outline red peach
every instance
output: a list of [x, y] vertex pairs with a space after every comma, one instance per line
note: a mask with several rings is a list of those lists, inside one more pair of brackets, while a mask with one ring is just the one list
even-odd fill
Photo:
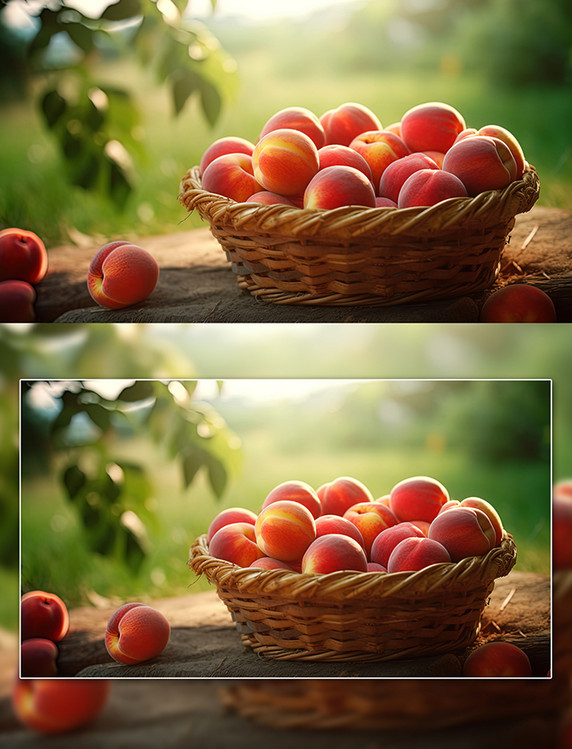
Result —
[[57, 675], [57, 666], [56, 662], [58, 655], [58, 649], [54, 642], [48, 639], [42, 638], [32, 638], [23, 641], [20, 650], [20, 675], [23, 677], [48, 677]]
[[11, 697], [14, 710], [21, 723], [35, 731], [46, 734], [57, 734], [77, 729], [91, 722], [105, 707], [111, 687], [110, 680], [66, 679], [30, 679], [26, 680], [16, 679], [13, 685]]
[[339, 534], [328, 534], [315, 539], [306, 550], [302, 559], [302, 573], [311, 573], [326, 574], [338, 571], [352, 571], [367, 572], [367, 561], [365, 552], [358, 542], [348, 536]]
[[389, 164], [382, 174], [379, 185], [379, 195], [386, 197], [397, 203], [399, 193], [403, 184], [410, 175], [421, 169], [437, 169], [439, 168], [435, 161], [424, 154], [418, 153], [411, 153]]
[[365, 549], [365, 543], [362, 534], [354, 524], [345, 518], [337, 515], [323, 515], [316, 519], [316, 537], [335, 533], [348, 536], [354, 539]]
[[466, 506], [479, 509], [487, 515], [495, 531], [495, 541], [494, 546], [498, 546], [501, 543], [504, 531], [501, 519], [495, 508], [487, 501], [478, 497], [469, 497], [462, 500], [459, 505], [461, 508]]
[[292, 207], [297, 207], [293, 201], [279, 194], [264, 190], [261, 190], [248, 197], [244, 202], [251, 203], [256, 203], [266, 205], [286, 205]]
[[42, 240], [33, 232], [16, 228], [7, 228], [0, 231], [0, 281], [10, 281], [21, 280], [33, 285], [39, 283], [45, 276], [48, 266], [48, 258], [45, 246]]
[[453, 174], [461, 180], [465, 186], [469, 195], [474, 196], [484, 191], [506, 188], [516, 177], [517, 169], [515, 160], [509, 148], [503, 141], [487, 136], [475, 135], [464, 139], [455, 144], [446, 152], [442, 168], [446, 172]]
[[466, 557], [483, 555], [495, 546], [495, 531], [487, 515], [477, 508], [459, 506], [448, 511], [440, 514], [432, 521], [427, 538], [438, 541], [447, 549], [453, 561], [458, 561]]
[[321, 170], [331, 166], [349, 166], [357, 169], [362, 172], [373, 184], [373, 179], [370, 167], [362, 156], [348, 146], [336, 145], [327, 145], [318, 150], [319, 162], [319, 169]]
[[388, 198], [376, 196], [376, 207], [381, 208], [397, 208], [397, 203]]
[[359, 135], [350, 143], [350, 147], [359, 153], [366, 161], [371, 168], [374, 185], [378, 186], [384, 170], [391, 163], [409, 154], [410, 150], [400, 137], [391, 132], [382, 130], [367, 131]]
[[481, 309], [480, 316], [481, 322], [528, 323], [557, 322], [557, 316], [554, 304], [550, 296], [539, 288], [525, 283], [514, 283], [506, 286], [493, 292], [486, 300]]
[[407, 111], [401, 119], [401, 136], [411, 151], [423, 151], [432, 150], [446, 153], [453, 143], [458, 134], [465, 129], [466, 125], [463, 116], [452, 106], [439, 102], [430, 102], [415, 106]]
[[149, 606], [137, 602], [123, 605], [115, 611], [108, 622], [105, 637], [105, 645], [110, 656], [119, 663], [132, 665], [155, 658], [165, 649], [170, 637], [170, 626], [168, 621], [162, 613]]
[[437, 164], [440, 169], [443, 163], [445, 154], [441, 152], [437, 151], [427, 150], [422, 153], [430, 158]]
[[256, 542], [255, 525], [249, 522], [235, 522], [224, 526], [214, 533], [209, 544], [209, 552], [213, 557], [227, 561], [242, 567], [247, 567], [256, 559], [265, 555]]
[[447, 489], [438, 481], [432, 478], [424, 476], [417, 476], [402, 480], [394, 486], [390, 494], [390, 507], [399, 521], [413, 521], [422, 520], [430, 522], [436, 517], [442, 505], [450, 499]]
[[554, 487], [553, 506], [553, 562], [554, 570], [568, 569], [572, 569], [572, 482], [566, 481], [561, 481]]
[[387, 573], [417, 571], [423, 569], [433, 564], [450, 562], [451, 558], [446, 548], [440, 543], [432, 539], [424, 537], [408, 537], [399, 542], [392, 551], [389, 557], [387, 567]]
[[370, 554], [374, 540], [382, 531], [391, 526], [395, 525], [399, 522], [391, 509], [382, 503], [370, 502], [364, 502], [353, 505], [345, 512], [343, 517], [348, 520], [356, 526], [362, 535], [365, 545], [365, 550], [369, 560], [371, 560]]
[[311, 180], [306, 188], [304, 195], [304, 209], [333, 209], [344, 206], [354, 205], [358, 206], [375, 207], [375, 192], [371, 182], [361, 171], [349, 166], [332, 166], [320, 170]]
[[126, 242], [119, 241], [110, 243], [102, 247], [93, 258], [89, 267], [87, 284], [90, 295], [101, 306], [113, 309], [123, 308], [143, 301], [153, 292], [159, 277], [159, 268], [156, 261], [147, 251], [136, 245]]
[[378, 502], [384, 504], [389, 507], [390, 505], [390, 494], [385, 494], [373, 501]]
[[373, 497], [370, 491], [363, 483], [356, 479], [349, 477], [339, 477], [333, 481], [323, 485], [316, 491], [322, 503], [322, 514], [331, 514], [343, 516], [347, 509], [357, 503], [364, 502], [373, 501]]
[[36, 318], [34, 306], [36, 298], [36, 291], [30, 284], [24, 281], [16, 280], [0, 281], [0, 322], [14, 322], [21, 323], [34, 322]]
[[245, 522], [254, 525], [256, 521], [257, 514], [245, 508], [239, 507], [232, 507], [224, 510], [217, 514], [210, 523], [207, 534], [207, 542], [210, 543], [215, 533], [221, 528], [232, 523]]
[[44, 638], [57, 642], [63, 639], [69, 630], [69, 614], [66, 606], [60, 597], [53, 593], [42, 591], [31, 591], [24, 594], [21, 599], [20, 617], [21, 633], [21, 639]]
[[253, 568], [268, 569], [281, 569], [294, 572], [294, 568], [288, 564], [286, 562], [269, 557], [260, 557], [252, 562], [249, 567]]
[[441, 513], [451, 509], [460, 505], [460, 501], [458, 500], [450, 499], [442, 505], [439, 511], [439, 513]]
[[300, 560], [310, 544], [316, 537], [316, 531], [314, 518], [309, 510], [300, 503], [287, 500], [279, 500], [270, 504], [259, 513], [255, 526], [256, 540], [264, 555], [287, 562]]
[[462, 181], [454, 175], [440, 169], [435, 170], [430, 168], [417, 170], [406, 179], [401, 188], [398, 198], [398, 208], [431, 206], [450, 198], [467, 197], [467, 191]]
[[368, 562], [367, 565], [367, 571], [370, 572], [379, 572], [386, 573], [387, 569], [383, 566], [377, 563], [373, 562]]
[[466, 128], [460, 132], [457, 136], [453, 144], [453, 145], [461, 140], [462, 140], [467, 137], [474, 135], [478, 132], [476, 128]]
[[254, 144], [244, 138], [233, 136], [227, 136], [215, 140], [205, 151], [200, 161], [199, 169], [202, 176], [207, 166], [216, 158], [223, 155], [237, 153], [242, 153], [251, 157], [254, 149]]
[[382, 125], [376, 115], [369, 109], [361, 104], [353, 103], [345, 103], [337, 108], [328, 111], [322, 115], [320, 119], [325, 131], [327, 145], [338, 144], [348, 146], [355, 137], [369, 130], [382, 130]]
[[381, 531], [374, 540], [371, 549], [370, 557], [371, 561], [382, 565], [387, 568], [389, 557], [396, 545], [406, 538], [414, 537], [423, 538], [425, 535], [421, 530], [411, 523], [407, 522], [402, 522]]
[[411, 520], [411, 524], [418, 528], [423, 534], [424, 536], [428, 535], [430, 524], [428, 521], [420, 520]]
[[318, 150], [325, 145], [326, 139], [324, 128], [318, 117], [308, 109], [303, 107], [288, 107], [274, 114], [265, 124], [259, 136], [259, 140], [270, 132], [280, 129], [292, 129], [303, 133], [309, 137], [314, 143]]
[[383, 129], [387, 131], [392, 132], [401, 138], [402, 138], [401, 129], [401, 123], [402, 122], [398, 121], [386, 126]]
[[206, 191], [226, 197], [238, 202], [244, 202], [253, 194], [260, 191], [262, 187], [255, 177], [252, 156], [244, 153], [231, 153], [217, 157], [206, 167], [201, 180], [202, 188]]
[[269, 505], [276, 501], [287, 500], [299, 503], [307, 508], [315, 519], [321, 514], [321, 503], [319, 498], [314, 489], [308, 483], [301, 481], [294, 480], [284, 482], [272, 489], [263, 502], [261, 509], [265, 509]]
[[498, 125], [485, 125], [479, 129], [477, 134], [496, 138], [504, 142], [510, 150], [516, 163], [516, 172], [515, 179], [520, 179], [523, 173], [526, 164], [526, 160], [521, 146], [513, 134], [506, 129]]
[[252, 159], [255, 178], [262, 186], [266, 190], [287, 196], [296, 195], [304, 191], [306, 187], [319, 168], [318, 151], [313, 141], [305, 134], [296, 130], [284, 128], [270, 132], [260, 139], [255, 148]]
[[507, 642], [496, 640], [480, 646], [471, 651], [463, 665], [463, 676], [472, 677], [527, 677], [532, 676], [532, 670], [529, 658], [523, 650], [517, 646]]

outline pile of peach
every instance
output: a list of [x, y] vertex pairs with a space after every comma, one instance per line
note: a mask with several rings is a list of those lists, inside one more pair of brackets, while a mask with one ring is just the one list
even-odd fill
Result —
[[36, 292], [35, 287], [45, 276], [48, 266], [48, 257], [44, 243], [35, 233], [17, 228], [7, 228], [0, 231], [0, 322], [33, 322], [35, 318], [34, 304], [36, 300]]
[[433, 205], [449, 198], [474, 196], [484, 191], [504, 188], [522, 176], [526, 163], [522, 149], [513, 134], [499, 125], [487, 125], [479, 129], [467, 127], [462, 114], [450, 105], [439, 102], [429, 102], [410, 108], [399, 121], [383, 127], [376, 114], [361, 104], [346, 103], [319, 116], [304, 107], [288, 107], [274, 114], [264, 125], [256, 143], [234, 136], [220, 138], [208, 147], [201, 158], [200, 170], [203, 189], [242, 202], [289, 205], [304, 208], [332, 209], [346, 205], [402, 208]]
[[459, 501], [450, 498], [447, 490], [437, 479], [421, 476], [402, 480], [388, 494], [376, 499], [365, 485], [354, 478], [340, 477], [315, 489], [303, 481], [287, 481], [274, 488], [265, 499], [258, 514], [244, 508], [229, 508], [219, 513], [210, 524], [207, 536], [210, 555], [243, 567], [290, 570], [294, 572], [324, 574], [336, 571], [350, 571], [387, 573], [416, 571], [437, 563], [458, 561], [466, 557], [483, 555], [500, 544], [503, 534], [502, 522], [494, 507], [484, 499], [471, 497]]

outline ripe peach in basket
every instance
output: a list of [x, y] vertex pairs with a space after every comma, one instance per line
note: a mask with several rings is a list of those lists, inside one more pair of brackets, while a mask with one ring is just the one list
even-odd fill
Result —
[[477, 134], [496, 138], [504, 142], [510, 150], [516, 162], [516, 172], [515, 179], [520, 179], [524, 170], [526, 162], [522, 148], [514, 135], [506, 129], [498, 125], [485, 125], [479, 129]]
[[483, 555], [496, 545], [495, 530], [488, 516], [482, 510], [472, 507], [460, 507], [439, 514], [431, 524], [429, 531], [428, 538], [438, 541], [447, 549], [453, 561], [458, 561], [466, 557]]
[[158, 656], [164, 649], [169, 641], [170, 633], [170, 626], [168, 621], [162, 613], [151, 607], [140, 603], [136, 602], [123, 605], [114, 613], [108, 621], [105, 638], [106, 649], [111, 657], [120, 663], [127, 664], [136, 664]]
[[514, 158], [508, 146], [501, 140], [487, 136], [477, 135], [462, 139], [451, 147], [445, 155], [442, 168], [446, 172], [452, 173], [462, 181], [469, 196], [475, 196], [484, 191], [506, 188], [517, 176], [517, 166]]
[[463, 116], [453, 106], [440, 102], [429, 102], [414, 106], [403, 115], [401, 121], [401, 137], [412, 151], [422, 151], [433, 150], [445, 153], [452, 145], [459, 133], [465, 129], [466, 125]]
[[239, 202], [244, 202], [253, 194], [260, 191], [262, 187], [255, 177], [252, 157], [244, 153], [232, 153], [218, 156], [206, 167], [201, 180], [202, 187], [205, 191], [217, 194]]
[[348, 536], [339, 534], [327, 534], [314, 540], [307, 549], [302, 559], [302, 573], [313, 573], [326, 574], [337, 571], [354, 571], [367, 572], [367, 560], [365, 552], [358, 542]]
[[255, 144], [243, 138], [234, 136], [227, 136], [215, 140], [205, 151], [202, 156], [199, 167], [201, 176], [203, 174], [207, 166], [216, 158], [223, 155], [235, 153], [241, 153], [252, 156]]
[[318, 117], [310, 110], [306, 108], [293, 106], [281, 110], [269, 118], [263, 127], [259, 137], [259, 140], [270, 132], [280, 129], [292, 129], [302, 132], [310, 138], [318, 149], [325, 145], [326, 139], [324, 128]]
[[327, 145], [336, 144], [348, 146], [355, 137], [369, 130], [382, 130], [382, 125], [378, 118], [370, 109], [359, 103], [348, 102], [326, 112], [319, 118], [325, 130]]
[[319, 159], [319, 169], [321, 170], [331, 166], [349, 166], [359, 170], [373, 183], [373, 179], [370, 167], [362, 156], [348, 146], [336, 145], [335, 144], [325, 146], [318, 151]]
[[362, 171], [349, 166], [337, 165], [321, 169], [310, 181], [304, 193], [304, 208], [315, 209], [334, 209], [339, 207], [352, 205], [356, 206], [375, 207], [376, 203], [376, 196], [371, 180], [366, 177]]
[[295, 570], [292, 566], [285, 562], [269, 557], [265, 557], [263, 556], [253, 561], [248, 567], [270, 570], [275, 569], [281, 569], [294, 572]]
[[387, 573], [417, 571], [423, 569], [433, 564], [450, 562], [451, 558], [446, 548], [440, 543], [429, 538], [421, 537], [410, 537], [404, 539], [397, 544], [390, 554], [387, 565]]
[[391, 163], [384, 171], [381, 177], [378, 191], [380, 196], [383, 196], [397, 202], [400, 190], [405, 180], [415, 172], [421, 169], [432, 169], [436, 170], [439, 168], [437, 164], [433, 159], [426, 155], [421, 153], [411, 153]]
[[234, 522], [222, 527], [214, 533], [209, 544], [209, 551], [212, 556], [235, 564], [242, 567], [247, 567], [256, 559], [265, 555], [258, 545], [256, 540], [255, 525], [250, 522]]
[[337, 515], [323, 515], [316, 519], [316, 537], [335, 533], [349, 536], [355, 540], [365, 549], [365, 543], [362, 534], [354, 524], [345, 518]]
[[256, 541], [264, 556], [267, 556], [288, 562], [301, 559], [304, 553], [310, 544], [316, 537], [316, 531], [314, 518], [309, 510], [299, 503], [287, 500], [280, 500], [270, 504], [259, 513], [255, 526]]
[[370, 553], [374, 540], [383, 530], [397, 524], [398, 520], [390, 508], [381, 503], [371, 502], [365, 502], [354, 505], [347, 510], [343, 517], [353, 523], [358, 528], [364, 540], [366, 553], [370, 559]]
[[351, 506], [360, 502], [368, 502], [373, 501], [373, 496], [367, 487], [360, 481], [351, 477], [339, 477], [334, 480], [323, 485], [318, 488], [317, 493], [322, 503], [322, 515], [331, 514], [343, 516], [344, 514]]
[[318, 151], [313, 141], [305, 134], [296, 130], [282, 128], [268, 133], [257, 142], [252, 158], [255, 179], [266, 190], [288, 196], [294, 196], [304, 191], [306, 187], [319, 168]]
[[409, 154], [410, 150], [401, 138], [394, 133], [382, 130], [364, 132], [359, 135], [350, 143], [350, 147], [359, 153], [367, 162], [372, 172], [373, 184], [378, 187], [383, 172], [389, 164]]
[[262, 505], [261, 509], [265, 509], [269, 505], [277, 501], [286, 500], [297, 502], [306, 507], [316, 519], [321, 513], [321, 502], [316, 492], [310, 485], [305, 482], [297, 480], [290, 480], [282, 483], [273, 488], [266, 497]]
[[257, 514], [245, 508], [239, 507], [231, 507], [219, 512], [211, 522], [208, 529], [207, 536], [207, 542], [210, 543], [215, 533], [223, 527], [232, 523], [243, 522], [249, 523], [255, 525]]
[[417, 527], [411, 523], [407, 522], [402, 522], [381, 531], [374, 540], [371, 549], [370, 557], [371, 561], [382, 565], [387, 568], [389, 557], [391, 553], [398, 543], [406, 538], [418, 537], [422, 539], [426, 535]]
[[264, 205], [286, 205], [292, 207], [299, 207], [293, 201], [286, 197], [266, 190], [261, 190], [249, 196], [244, 202], [251, 203], [256, 203]]
[[400, 190], [397, 203], [399, 208], [432, 206], [450, 198], [467, 197], [467, 191], [462, 181], [454, 175], [439, 169], [428, 168], [418, 170], [406, 179]]
[[430, 522], [436, 517], [440, 509], [449, 499], [448, 490], [438, 481], [430, 477], [422, 476], [415, 476], [401, 481], [393, 487], [390, 493], [390, 501], [389, 506], [400, 521], [413, 521], [422, 520]]
[[532, 670], [530, 660], [524, 651], [514, 644], [498, 640], [478, 647], [471, 652], [463, 664], [463, 675], [470, 677], [527, 677], [532, 675]]
[[495, 531], [495, 546], [497, 546], [501, 543], [503, 535], [503, 526], [502, 521], [497, 511], [490, 503], [483, 499], [478, 497], [469, 497], [462, 500], [459, 505], [461, 507], [472, 507], [482, 510], [488, 517]]

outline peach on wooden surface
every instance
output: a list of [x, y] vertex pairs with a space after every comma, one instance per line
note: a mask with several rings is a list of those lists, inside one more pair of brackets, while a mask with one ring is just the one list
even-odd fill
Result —
[[530, 323], [557, 322], [557, 316], [555, 307], [551, 297], [539, 288], [525, 283], [514, 283], [506, 286], [493, 292], [486, 300], [481, 309], [480, 316], [481, 322], [519, 323]]
[[477, 647], [467, 657], [463, 665], [463, 676], [472, 677], [527, 677], [532, 675], [532, 670], [529, 658], [523, 650], [512, 643], [496, 640]]
[[257, 515], [253, 511], [240, 507], [231, 507], [221, 511], [214, 517], [209, 526], [207, 534], [207, 542], [210, 543], [215, 533], [221, 528], [232, 523], [241, 522], [245, 522], [254, 525], [256, 521]]
[[209, 552], [213, 557], [227, 561], [242, 567], [247, 567], [256, 559], [265, 555], [256, 542], [255, 525], [250, 522], [234, 522], [222, 527], [214, 533], [209, 544]]
[[283, 482], [272, 489], [266, 497], [262, 505], [261, 509], [265, 509], [269, 505], [277, 501], [287, 500], [299, 503], [308, 509], [314, 518], [318, 518], [321, 513], [321, 502], [316, 492], [308, 483], [298, 480], [292, 480]]
[[436, 517], [440, 509], [449, 499], [448, 491], [440, 482], [433, 478], [425, 476], [415, 476], [403, 480], [394, 486], [390, 493], [390, 507], [399, 521], [413, 521], [422, 520], [430, 522]]
[[432, 206], [442, 201], [450, 198], [467, 197], [467, 191], [462, 181], [454, 175], [442, 170], [430, 168], [424, 168], [416, 171], [407, 178], [401, 187], [398, 198], [398, 208]]
[[11, 227], [0, 230], [0, 281], [13, 281], [17, 280], [24, 281], [32, 285], [39, 283], [44, 277], [48, 268], [48, 257], [44, 243], [38, 235], [30, 231]]
[[318, 171], [308, 184], [304, 194], [304, 208], [313, 209], [334, 209], [339, 207], [352, 205], [370, 207], [375, 207], [376, 201], [376, 196], [371, 180], [360, 171], [350, 166], [331, 166]]
[[495, 541], [494, 546], [497, 546], [501, 543], [504, 531], [502, 521], [498, 513], [492, 504], [482, 498], [476, 497], [469, 497], [462, 500], [458, 506], [463, 507], [467, 506], [482, 510], [488, 517], [495, 531]]
[[358, 571], [363, 572], [367, 571], [367, 559], [364, 550], [358, 542], [348, 536], [341, 534], [327, 534], [316, 539], [309, 546], [302, 557], [302, 573], [311, 573], [326, 574], [337, 571]]
[[439, 168], [435, 161], [426, 155], [419, 153], [411, 153], [389, 164], [383, 173], [380, 180], [378, 194], [388, 198], [397, 203], [399, 193], [403, 184], [410, 175], [421, 169], [437, 169]]
[[201, 158], [199, 166], [201, 176], [209, 164], [216, 158], [223, 155], [237, 153], [242, 153], [251, 157], [254, 149], [254, 144], [244, 138], [233, 136], [226, 136], [216, 140], [206, 149]]
[[343, 476], [323, 485], [316, 491], [322, 503], [322, 514], [331, 514], [343, 516], [346, 511], [353, 505], [362, 502], [373, 501], [373, 496], [367, 487], [361, 482], [355, 478]]
[[348, 146], [336, 145], [327, 145], [318, 150], [319, 162], [319, 170], [332, 166], [349, 166], [357, 169], [362, 172], [373, 184], [373, 179], [370, 167], [362, 156]]
[[377, 116], [367, 107], [359, 103], [347, 102], [334, 109], [329, 110], [320, 117], [326, 136], [326, 145], [338, 144], [348, 146], [355, 137], [368, 130], [381, 130], [382, 126]]
[[89, 266], [87, 283], [89, 292], [94, 301], [105, 308], [118, 309], [144, 301], [153, 291], [159, 278], [159, 267], [152, 255], [139, 246], [119, 240], [106, 244], [93, 257]]
[[15, 714], [22, 724], [35, 731], [46, 734], [56, 734], [79, 729], [94, 720], [105, 707], [111, 688], [111, 681], [103, 679], [53, 679], [15, 679], [12, 688], [11, 699]]
[[201, 184], [203, 189], [208, 192], [214, 193], [238, 202], [244, 202], [253, 194], [262, 190], [262, 186], [257, 180], [254, 174], [253, 157], [245, 153], [229, 153], [218, 157], [208, 164], [202, 176]]
[[432, 150], [446, 153], [452, 145], [459, 133], [465, 129], [466, 123], [460, 112], [450, 105], [440, 102], [428, 102], [412, 107], [401, 117], [401, 136], [411, 151], [423, 151]]
[[325, 145], [326, 137], [323, 126], [318, 117], [310, 110], [304, 107], [293, 106], [281, 110], [269, 118], [263, 127], [259, 137], [259, 140], [270, 132], [280, 129], [292, 129], [303, 133], [309, 137], [314, 143], [318, 150]]
[[362, 502], [352, 506], [345, 512], [343, 517], [348, 520], [356, 526], [362, 535], [365, 545], [365, 550], [369, 560], [373, 542], [377, 535], [387, 528], [397, 524], [398, 520], [390, 508], [381, 503], [371, 502]]
[[451, 558], [447, 550], [440, 542], [424, 537], [411, 537], [405, 538], [398, 543], [391, 552], [388, 560], [387, 567], [387, 573], [417, 571], [423, 569], [433, 564], [446, 562], [450, 562]]
[[345, 518], [337, 515], [323, 515], [316, 519], [316, 538], [324, 535], [337, 533], [351, 537], [355, 540], [365, 549], [365, 543], [362, 534], [354, 524]]
[[260, 557], [252, 562], [249, 567], [253, 568], [268, 569], [281, 569], [294, 572], [294, 568], [286, 562], [269, 557]]
[[255, 526], [256, 539], [259, 547], [264, 555], [288, 562], [301, 559], [305, 551], [316, 536], [315, 520], [310, 511], [304, 506], [298, 502], [286, 500], [279, 500], [270, 504], [259, 513]]
[[477, 134], [492, 137], [502, 141], [508, 146], [512, 154], [516, 164], [516, 172], [515, 179], [520, 179], [523, 173], [526, 164], [526, 160], [522, 148], [514, 135], [509, 131], [503, 127], [498, 125], [485, 125], [478, 130]]
[[57, 659], [59, 652], [55, 643], [51, 640], [44, 638], [32, 638], [23, 641], [20, 650], [20, 673], [21, 677], [48, 677], [57, 675]]
[[266, 205], [286, 205], [292, 207], [299, 207], [291, 200], [285, 196], [265, 190], [261, 190], [249, 196], [244, 202], [251, 203], [256, 203]]
[[19, 280], [9, 280], [7, 281], [0, 281], [0, 322], [14, 322], [19, 323], [34, 322], [36, 318], [34, 304], [36, 300], [36, 292], [32, 285], [27, 282]]
[[554, 570], [572, 569], [572, 480], [565, 480], [557, 483], [554, 488], [553, 497], [553, 562]]
[[487, 515], [482, 511], [473, 507], [459, 507], [440, 514], [432, 521], [427, 538], [438, 541], [447, 549], [453, 561], [458, 561], [466, 557], [483, 555], [495, 546], [495, 531]]
[[297, 195], [304, 191], [306, 187], [319, 168], [318, 150], [312, 140], [305, 134], [299, 131], [286, 128], [282, 128], [268, 133], [257, 142], [252, 158], [255, 179], [266, 190], [288, 196]]
[[361, 133], [349, 145], [366, 160], [372, 172], [373, 184], [379, 186], [382, 174], [389, 164], [409, 154], [410, 150], [401, 138], [394, 133], [383, 130], [374, 130]]
[[442, 167], [444, 171], [453, 174], [461, 180], [470, 196], [475, 196], [484, 191], [506, 188], [516, 177], [517, 166], [514, 158], [509, 148], [503, 141], [489, 136], [475, 135], [463, 139], [454, 145], [446, 152]]
[[57, 642], [63, 639], [69, 630], [69, 616], [67, 608], [63, 600], [54, 593], [43, 591], [29, 591], [21, 597], [20, 614], [21, 639], [44, 638]]
[[387, 566], [390, 554], [398, 543], [406, 538], [415, 537], [421, 538], [426, 535], [417, 527], [411, 523], [407, 522], [402, 522], [381, 531], [374, 540], [371, 548], [370, 557], [371, 561], [383, 565], [387, 570]]
[[108, 621], [105, 637], [105, 645], [110, 656], [119, 663], [131, 665], [152, 659], [159, 655], [165, 648], [170, 638], [170, 625], [164, 614], [149, 606], [136, 602], [123, 605], [117, 609]]

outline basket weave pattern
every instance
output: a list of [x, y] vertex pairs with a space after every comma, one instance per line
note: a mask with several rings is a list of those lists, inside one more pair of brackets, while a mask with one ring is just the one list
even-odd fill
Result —
[[522, 178], [502, 190], [488, 191], [473, 198], [452, 198], [431, 207], [407, 209], [344, 207], [333, 210], [303, 210], [283, 205], [264, 205], [237, 202], [202, 190], [198, 166], [189, 170], [182, 181], [179, 201], [190, 211], [196, 210], [210, 225], [211, 231], [225, 252], [237, 276], [240, 287], [265, 300], [280, 304], [391, 305], [424, 300], [448, 298], [489, 288], [498, 274], [501, 256], [514, 224], [515, 216], [531, 209], [539, 196], [539, 181], [534, 167], [528, 165]]
[[196, 573], [205, 575], [229, 610], [245, 645], [264, 656], [280, 660], [345, 661], [379, 661], [456, 651], [467, 647], [477, 636], [482, 613], [497, 578], [508, 574], [516, 560], [516, 548], [511, 535], [505, 534], [502, 544], [481, 557], [466, 558], [457, 563], [436, 564], [414, 573], [396, 573], [381, 575], [377, 573], [338, 572], [325, 575], [292, 573], [288, 571], [243, 568], [210, 556], [205, 534], [192, 545], [189, 565]]

